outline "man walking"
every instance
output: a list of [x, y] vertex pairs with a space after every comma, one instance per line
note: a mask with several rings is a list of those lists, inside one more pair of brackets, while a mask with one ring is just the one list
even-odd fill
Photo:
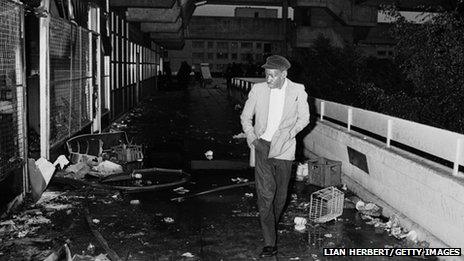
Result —
[[[287, 59], [278, 55], [273, 55], [267, 58], [266, 63], [261, 67], [265, 69], [266, 82], [255, 84], [250, 91], [241, 116], [241, 123], [249, 146], [255, 153], [255, 178], [260, 219], [265, 245], [259, 257], [271, 257], [277, 255], [276, 234], [276, 228], [286, 201], [288, 185], [291, 173], [292, 162], [295, 158], [296, 141], [295, 137], [309, 122], [309, 107], [307, 101], [307, 95], [302, 84], [295, 83], [287, 79], [287, 71], [291, 65]], [[253, 127], [253, 117], [255, 118]]]

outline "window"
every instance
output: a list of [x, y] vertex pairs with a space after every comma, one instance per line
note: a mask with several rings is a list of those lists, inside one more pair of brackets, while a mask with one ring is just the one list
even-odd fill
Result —
[[202, 41], [193, 41], [192, 43], [192, 47], [195, 48], [204, 48], [204, 42]]
[[272, 52], [271, 48], [271, 44], [269, 43], [265, 43], [264, 46], [264, 53], [270, 53]]
[[218, 52], [217, 55], [217, 59], [228, 59], [228, 53]]
[[192, 58], [197, 59], [203, 59], [204, 57], [204, 53], [194, 53], [196, 52], [192, 53]]
[[262, 46], [262, 43], [256, 43], [256, 49], [261, 50]]
[[254, 17], [257, 18], [259, 17], [259, 12], [254, 12]]
[[237, 53], [232, 53], [231, 56], [232, 61], [233, 60], [237, 60]]
[[384, 50], [378, 50], [377, 53], [378, 56], [383, 56], [381, 57], [386, 56], [386, 51]]
[[231, 42], [231, 49], [237, 49], [238, 47], [238, 42]]
[[250, 53], [243, 53], [239, 56], [241, 56], [241, 61], [244, 62], [253, 61], [253, 55]]
[[207, 54], [208, 58], [208, 59], [213, 60], [214, 58], [214, 53], [209, 53]]
[[241, 44], [241, 48], [246, 49], [252, 49], [252, 43], [250, 42], [242, 42]]
[[207, 46], [209, 48], [214, 48], [214, 42], [210, 41], [208, 41]]
[[217, 42], [217, 48], [220, 49], [228, 49], [229, 45], [229, 43], [227, 42]]
[[302, 25], [305, 26], [311, 26], [311, 8], [306, 8], [302, 10], [301, 9], [302, 15], [303, 16], [301, 20], [302, 21]]

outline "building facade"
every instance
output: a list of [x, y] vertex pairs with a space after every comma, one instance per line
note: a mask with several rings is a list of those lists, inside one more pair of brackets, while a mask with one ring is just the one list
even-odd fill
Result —
[[248, 63], [262, 63], [266, 55], [273, 53], [282, 53], [282, 43], [286, 37], [283, 32], [282, 19], [272, 18], [236, 17], [223, 17], [193, 16], [185, 33], [185, 47], [181, 50], [170, 50], [168, 54], [170, 65], [173, 72], [178, 70], [182, 61], [199, 68], [199, 63], [209, 63], [211, 72], [216, 73], [220, 73], [224, 71], [228, 64], [237, 63], [245, 64]]

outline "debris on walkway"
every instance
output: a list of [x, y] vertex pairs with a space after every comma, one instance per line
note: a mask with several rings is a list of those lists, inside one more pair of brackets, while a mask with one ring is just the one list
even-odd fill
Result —
[[212, 160], [213, 158], [213, 151], [211, 150], [209, 150], [204, 153], [206, 158], [209, 160]]
[[373, 216], [377, 217], [381, 216], [382, 211], [381, 207], [380, 207], [373, 203], [365, 203], [361, 200], [360, 199], [357, 203], [356, 201], [356, 209], [361, 213], [365, 215]]
[[170, 217], [166, 217], [162, 220], [164, 220], [164, 222], [170, 224], [170, 223], [174, 223], [174, 219]]
[[239, 177], [235, 177], [237, 178], [231, 178], [231, 181], [238, 184], [239, 183], [245, 183], [249, 181], [248, 179]]
[[243, 133], [240, 133], [236, 135], [233, 136], [233, 139], [245, 139], [246, 138], [246, 134], [242, 132]]

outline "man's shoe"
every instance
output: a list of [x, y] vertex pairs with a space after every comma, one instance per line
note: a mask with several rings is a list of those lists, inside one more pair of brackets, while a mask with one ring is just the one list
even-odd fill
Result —
[[262, 250], [262, 251], [259, 256], [261, 258], [267, 257], [271, 257], [276, 255], [278, 251], [276, 246], [265, 246]]

